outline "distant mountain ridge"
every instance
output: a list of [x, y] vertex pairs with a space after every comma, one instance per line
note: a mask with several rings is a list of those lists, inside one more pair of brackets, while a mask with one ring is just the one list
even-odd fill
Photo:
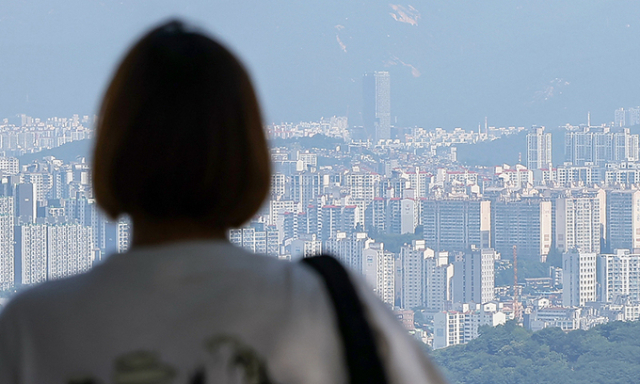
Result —
[[26, 154], [19, 157], [20, 165], [28, 164], [35, 160], [38, 160], [48, 156], [52, 156], [58, 159], [62, 160], [66, 163], [74, 161], [79, 157], [84, 157], [88, 160], [90, 159], [94, 141], [86, 138], [85, 140], [81, 140], [70, 142], [54, 148], [34, 153]]

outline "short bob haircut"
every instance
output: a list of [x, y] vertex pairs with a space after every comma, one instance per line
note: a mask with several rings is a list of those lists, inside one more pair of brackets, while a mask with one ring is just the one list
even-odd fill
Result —
[[194, 221], [218, 230], [240, 226], [255, 214], [267, 196], [270, 182], [270, 158], [263, 129], [260, 111], [254, 90], [247, 72], [230, 51], [211, 38], [177, 21], [171, 21], [152, 30], [133, 46], [119, 66], [106, 92], [100, 109], [93, 163], [93, 183], [96, 201], [112, 219], [126, 213], [136, 220], [160, 222], [178, 220]]

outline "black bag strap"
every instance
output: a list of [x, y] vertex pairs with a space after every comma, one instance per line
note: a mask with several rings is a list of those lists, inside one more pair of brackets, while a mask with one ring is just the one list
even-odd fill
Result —
[[339, 330], [343, 341], [347, 366], [349, 373], [349, 383], [354, 384], [387, 384], [386, 374], [378, 352], [375, 339], [371, 328], [365, 317], [362, 304], [345, 268], [334, 257], [324, 255], [301, 259], [303, 263], [313, 268], [323, 279], [333, 303], [337, 317]]

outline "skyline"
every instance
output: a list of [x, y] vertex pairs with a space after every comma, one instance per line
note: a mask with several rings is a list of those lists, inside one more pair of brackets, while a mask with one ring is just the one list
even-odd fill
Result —
[[631, 1], [585, 5], [575, 0], [550, 3], [496, 1], [484, 4], [451, 4], [444, 2], [402, 4], [342, 2], [331, 1], [313, 5], [282, 1], [266, 4], [209, 3], [194, 0], [175, 5], [168, 1], [143, 2], [125, 1], [82, 2], [72, 0], [61, 5], [7, 4], [0, 25], [0, 49], [8, 53], [0, 59], [3, 71], [0, 115], [9, 116], [21, 113], [38, 116], [78, 113], [94, 115], [102, 91], [122, 51], [145, 29], [174, 14], [212, 31], [242, 57], [257, 83], [267, 122], [312, 120], [323, 115], [347, 116], [356, 125], [360, 125], [362, 73], [388, 70], [392, 78], [393, 116], [400, 125], [472, 129], [487, 118], [495, 126], [540, 124], [550, 127], [585, 119], [589, 110], [595, 125], [611, 121], [610, 110], [640, 104], [634, 89], [640, 80], [636, 65], [640, 57], [632, 42], [640, 39], [640, 26], [633, 23], [640, 15], [640, 7]]

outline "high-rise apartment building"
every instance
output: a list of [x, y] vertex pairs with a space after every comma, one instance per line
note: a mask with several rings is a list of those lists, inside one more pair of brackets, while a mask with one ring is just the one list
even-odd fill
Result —
[[617, 132], [611, 132], [609, 127], [603, 126], [601, 127], [584, 127], [578, 130], [567, 130], [565, 133], [565, 162], [570, 163], [575, 166], [593, 166], [604, 167], [608, 162], [637, 161], [638, 157], [638, 134], [631, 134], [628, 128], [621, 129]]
[[433, 175], [427, 171], [423, 170], [416, 166], [413, 171], [406, 172], [410, 182], [410, 186], [414, 191], [415, 197], [416, 199], [426, 197], [428, 196], [429, 192], [430, 185], [432, 181]]
[[427, 253], [424, 262], [425, 281], [424, 286], [425, 292], [424, 296], [425, 300], [425, 309], [439, 311], [446, 309], [448, 304], [452, 299], [452, 290], [454, 271], [454, 265], [449, 263], [449, 255], [447, 251], [437, 252], [432, 251]]
[[11, 287], [14, 283], [14, 214], [14, 199], [11, 195], [6, 197], [0, 197], [0, 291]]
[[599, 176], [606, 186], [618, 186], [622, 185], [629, 186], [636, 184], [640, 184], [640, 164], [636, 162], [622, 162], [618, 163], [611, 163], [606, 165], [606, 168], [602, 169]]
[[527, 135], [527, 168], [535, 172], [536, 170], [552, 168], [552, 140], [551, 133], [545, 133], [545, 127], [533, 127]]
[[375, 197], [371, 203], [367, 206], [365, 216], [365, 230], [369, 231], [373, 231], [377, 232], [382, 233], [386, 230], [386, 213], [387, 203], [385, 199], [381, 197]]
[[629, 117], [628, 122], [627, 121], [629, 127], [633, 126], [638, 125], [640, 124], [640, 106], [633, 108], [629, 108], [628, 113]]
[[5, 174], [15, 175], [19, 173], [19, 162], [18, 158], [12, 157], [0, 157], [0, 172], [1, 170]]
[[116, 253], [124, 253], [129, 249], [131, 240], [131, 224], [129, 219], [125, 218], [122, 218], [117, 221], [116, 226]]
[[29, 222], [34, 223], [37, 216], [36, 193], [34, 184], [30, 183], [21, 183], [16, 186], [16, 214], [18, 221], [26, 223]]
[[635, 134], [630, 134], [629, 128], [625, 128], [621, 131], [613, 134], [613, 161], [619, 162], [624, 161], [639, 161], [639, 135]]
[[517, 246], [518, 256], [532, 260], [545, 260], [552, 245], [552, 206], [550, 201], [546, 201], [540, 198], [523, 198], [519, 200], [501, 200], [492, 203], [493, 225], [492, 231], [494, 240], [494, 248], [505, 257], [509, 257], [512, 253], [513, 245]]
[[349, 187], [352, 199], [358, 200], [362, 200], [368, 205], [375, 197], [377, 188], [380, 180], [380, 175], [376, 174], [361, 172], [350, 172], [343, 176], [343, 180], [344, 184]]
[[16, 286], [23, 286], [35, 284], [46, 281], [48, 276], [47, 239], [47, 226], [43, 224], [34, 224], [31, 223], [15, 227], [15, 282]]
[[285, 185], [286, 187], [286, 176], [281, 173], [273, 173], [271, 177], [271, 184], [270, 195], [271, 199], [279, 199], [284, 197], [286, 192]]
[[598, 256], [598, 282], [599, 290], [598, 301], [615, 302], [620, 299], [623, 300], [630, 299], [636, 302], [640, 301], [640, 254], [630, 254], [629, 250], [623, 249], [618, 249], [615, 254], [603, 254]]
[[457, 303], [466, 303], [470, 302], [479, 303], [485, 303], [494, 300], [495, 277], [494, 268], [496, 253], [494, 249], [473, 249], [473, 250], [465, 252], [461, 259], [454, 262], [453, 291], [453, 301]]
[[369, 243], [362, 253], [363, 261], [363, 273], [366, 281], [372, 287], [375, 294], [385, 303], [391, 306], [395, 306], [395, 258], [393, 253], [389, 252], [384, 249], [384, 244], [380, 243]]
[[626, 123], [626, 112], [624, 108], [620, 108], [615, 110], [614, 115], [614, 123], [616, 127], [623, 127], [627, 126]]
[[401, 284], [400, 307], [404, 309], [411, 309], [424, 306], [425, 282], [425, 259], [433, 255], [433, 251], [426, 249], [424, 240], [413, 240], [411, 245], [406, 245], [401, 248], [400, 255]]
[[496, 303], [490, 303], [480, 304], [477, 303], [473, 304], [462, 304], [460, 310], [454, 310], [439, 312], [434, 315], [434, 332], [433, 349], [438, 349], [460, 344], [464, 344], [478, 337], [480, 326], [486, 325], [495, 327], [506, 322], [506, 315]]
[[345, 232], [339, 231], [331, 238], [323, 242], [323, 252], [335, 257], [352, 270], [358, 273], [362, 273], [363, 267], [363, 259], [362, 257], [363, 251], [369, 244], [375, 242], [366, 233], [360, 232], [349, 235]]
[[632, 253], [640, 252], [640, 191], [636, 190], [609, 190], [606, 196], [607, 206], [606, 229], [606, 244], [609, 251], [616, 249], [629, 249]]
[[305, 171], [303, 172], [298, 172], [290, 177], [290, 188], [289, 195], [292, 201], [301, 203], [304, 208], [315, 201], [316, 197], [320, 194], [321, 188], [321, 182], [319, 174], [312, 172]]
[[596, 191], [590, 191], [570, 192], [556, 199], [555, 208], [556, 248], [563, 252], [567, 252], [572, 249], [576, 249], [580, 252], [589, 253], [600, 253], [601, 249], [601, 240], [605, 234], [606, 216], [606, 192], [601, 189]]
[[388, 202], [386, 210], [386, 218], [387, 222], [385, 228], [388, 233], [401, 234], [414, 233], [416, 227], [418, 223], [418, 213], [414, 199], [404, 198], [390, 198]]
[[248, 226], [230, 230], [228, 234], [229, 241], [233, 244], [252, 252], [274, 256], [279, 256], [279, 241], [278, 232], [275, 225], [269, 225], [259, 222], [253, 222]]
[[93, 265], [93, 252], [94, 248], [91, 227], [83, 226], [76, 224], [64, 224], [62, 225], [47, 225], [47, 279], [52, 280], [71, 276], [79, 273], [88, 271]]
[[583, 306], [588, 302], [593, 302], [597, 300], [596, 283], [596, 253], [581, 253], [576, 250], [572, 250], [563, 254], [563, 287], [562, 298], [564, 307], [574, 307]]
[[463, 251], [475, 246], [479, 248], [489, 248], [491, 241], [491, 202], [487, 200], [471, 199], [434, 199], [428, 198], [421, 200], [421, 220], [426, 246], [437, 251], [445, 250], [450, 251]]
[[377, 71], [365, 74], [363, 78], [363, 115], [365, 134], [367, 138], [376, 141], [383, 140], [391, 138], [391, 129], [390, 75], [388, 71]]
[[303, 235], [299, 238], [292, 241], [290, 245], [290, 249], [291, 261], [295, 261], [299, 260], [303, 258], [319, 255], [322, 253], [322, 243], [315, 235], [311, 234], [312, 235]]

